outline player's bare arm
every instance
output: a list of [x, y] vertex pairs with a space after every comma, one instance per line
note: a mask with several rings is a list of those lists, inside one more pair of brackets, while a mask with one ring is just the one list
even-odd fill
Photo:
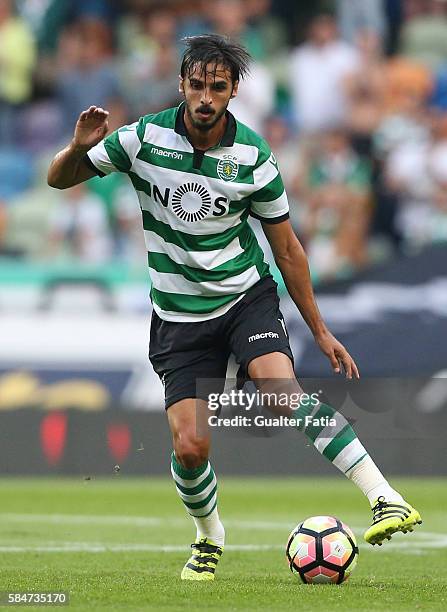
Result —
[[56, 155], [49, 167], [47, 181], [49, 186], [59, 189], [66, 189], [83, 182], [95, 176], [95, 172], [84, 163], [84, 158], [88, 151], [102, 140], [108, 132], [108, 118], [109, 114], [106, 110], [91, 105], [89, 108], [81, 113], [76, 124], [73, 138], [70, 144]]
[[322, 318], [315, 300], [309, 270], [307, 257], [300, 242], [294, 233], [289, 220], [276, 224], [263, 223], [263, 229], [272, 249], [277, 264], [283, 276], [289, 294], [298, 308], [323, 353], [328, 357], [335, 372], [339, 374], [342, 366], [348, 378], [359, 378], [359, 372], [356, 363], [344, 346], [329, 331]]

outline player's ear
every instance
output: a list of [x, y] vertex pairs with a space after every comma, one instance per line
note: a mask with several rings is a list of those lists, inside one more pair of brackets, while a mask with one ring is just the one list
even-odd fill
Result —
[[231, 93], [231, 98], [235, 98], [237, 94], [238, 91], [239, 81], [235, 81], [233, 85], [232, 94]]
[[184, 89], [184, 80], [182, 76], [180, 74], [179, 77], [179, 93], [183, 94], [183, 95], [185, 94]]

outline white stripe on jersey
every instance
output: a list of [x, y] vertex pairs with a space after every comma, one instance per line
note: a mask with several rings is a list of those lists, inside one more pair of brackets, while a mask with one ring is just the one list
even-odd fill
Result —
[[275, 200], [268, 202], [258, 202], [252, 201], [251, 206], [251, 210], [256, 214], [267, 219], [270, 218], [280, 217], [281, 215], [286, 214], [289, 210], [288, 199], [285, 190], [282, 195]]
[[252, 266], [247, 270], [237, 275], [215, 282], [208, 281], [199, 283], [187, 280], [181, 274], [161, 273], [154, 269], [149, 267], [152, 283], [155, 288], [163, 292], [188, 295], [207, 296], [224, 296], [233, 293], [244, 292], [253, 286], [260, 278], [256, 266]]
[[208, 150], [206, 155], [220, 160], [224, 155], [228, 155], [232, 157], [236, 157], [239, 164], [251, 166], [255, 165], [258, 157], [259, 151], [257, 147], [240, 143], [234, 143], [233, 147], [223, 147], [218, 150], [220, 151]]
[[132, 163], [134, 162], [137, 155], [141, 147], [141, 143], [137, 134], [136, 129], [138, 125], [138, 122], [136, 122], [118, 131], [119, 140], [121, 145]]
[[268, 160], [253, 171], [254, 181], [256, 187], [256, 191], [260, 190], [267, 185], [274, 179], [279, 175], [278, 171], [276, 167]]
[[238, 238], [233, 239], [225, 248], [216, 250], [204, 251], [187, 251], [180, 247], [172, 243], [166, 241], [160, 236], [153, 231], [144, 230], [146, 245], [148, 252], [160, 253], [168, 255], [170, 259], [177, 263], [206, 270], [210, 270], [218, 266], [231, 260], [244, 252], [239, 242]]
[[151, 123], [147, 123], [144, 136], [144, 142], [154, 144], [154, 146], [192, 153], [194, 149], [187, 139], [187, 138], [176, 133], [173, 129], [159, 126]]

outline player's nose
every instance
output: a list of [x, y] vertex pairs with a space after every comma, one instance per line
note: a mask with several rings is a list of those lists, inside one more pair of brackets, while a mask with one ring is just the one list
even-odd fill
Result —
[[207, 88], [205, 88], [202, 93], [201, 99], [201, 103], [204, 105], [211, 105], [213, 100], [212, 99], [211, 90]]

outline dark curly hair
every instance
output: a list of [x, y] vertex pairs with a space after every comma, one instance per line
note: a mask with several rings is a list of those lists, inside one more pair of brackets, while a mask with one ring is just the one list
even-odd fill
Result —
[[182, 41], [186, 46], [182, 61], [180, 73], [183, 78], [190, 75], [198, 64], [205, 71], [207, 65], [212, 64], [216, 69], [219, 64], [224, 66], [230, 72], [233, 83], [248, 75], [251, 56], [243, 46], [227, 37], [214, 34], [208, 34], [184, 38]]

